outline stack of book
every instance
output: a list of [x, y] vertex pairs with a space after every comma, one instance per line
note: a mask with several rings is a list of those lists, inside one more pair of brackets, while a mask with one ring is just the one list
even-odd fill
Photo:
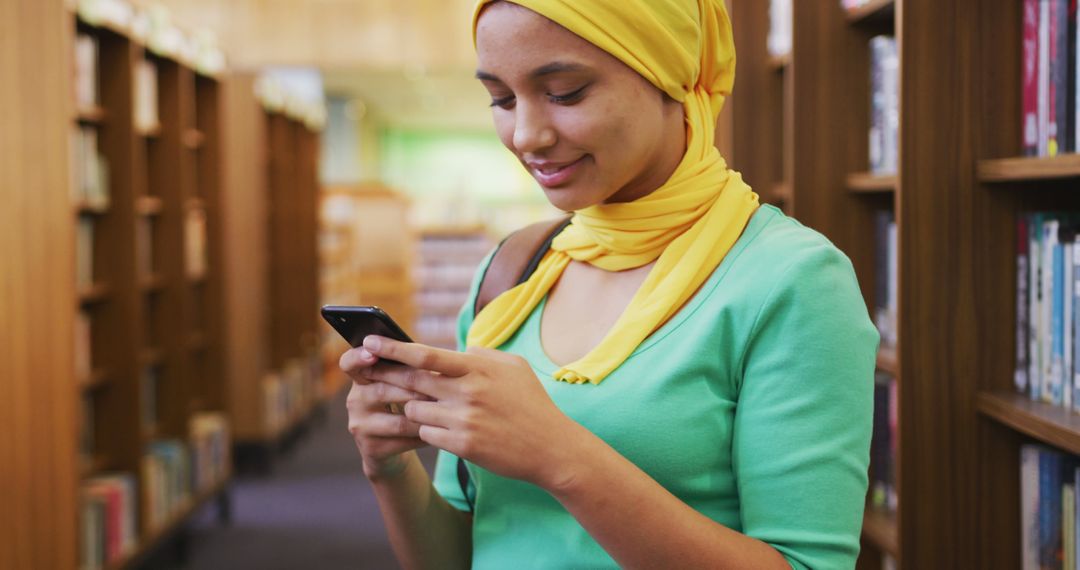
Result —
[[887, 374], [879, 372], [875, 376], [874, 399], [874, 415], [871, 448], [870, 489], [870, 502], [872, 507], [894, 513], [898, 505], [896, 468], [897, 422], [898, 400], [896, 379]]
[[767, 47], [770, 55], [777, 57], [785, 56], [791, 52], [792, 44], [792, 0], [770, 0], [770, 27], [767, 39]]
[[1078, 115], [1077, 108], [1080, 92], [1077, 88], [1079, 59], [1077, 55], [1078, 44], [1077, 10], [1076, 3], [1068, 0], [1023, 0], [1023, 29], [1021, 79], [1022, 118], [1021, 133], [1024, 154], [1030, 156], [1055, 156], [1062, 153], [1077, 152], [1076, 140]]
[[78, 34], [75, 41], [75, 54], [74, 58], [75, 70], [74, 84], [76, 106], [81, 109], [88, 109], [97, 107], [99, 103], [97, 71], [98, 61], [98, 45], [96, 39], [86, 34]]
[[879, 35], [870, 40], [871, 100], [871, 110], [869, 140], [869, 159], [871, 172], [882, 174], [894, 174], [897, 169], [899, 122], [900, 113], [899, 102], [899, 59], [896, 40], [893, 36]]
[[1026, 444], [1021, 447], [1020, 475], [1021, 481], [1021, 544], [1022, 566], [1026, 569], [1052, 568], [1074, 570], [1077, 566], [1076, 546], [1078, 541], [1077, 533], [1080, 528], [1076, 519], [1079, 512], [1076, 491], [1080, 483], [1080, 463], [1075, 458], [1038, 444]]
[[206, 211], [201, 207], [192, 207], [187, 210], [184, 229], [185, 243], [185, 270], [188, 277], [195, 279], [205, 276], [207, 268], [207, 258]]
[[1017, 230], [1017, 290], [1016, 367], [1014, 373], [1016, 389], [1037, 400], [1072, 409], [1080, 409], [1080, 374], [1075, 357], [1080, 337], [1077, 333], [1080, 287], [1076, 286], [1080, 276], [1080, 248], [1076, 244], [1080, 217], [1063, 213], [1043, 212], [1019, 216]]
[[72, 136], [72, 197], [78, 205], [97, 211], [105, 210], [109, 205], [109, 176], [108, 163], [99, 149], [97, 131], [94, 127], [85, 126], [74, 129]]
[[82, 533], [81, 568], [85, 570], [101, 568], [117, 560], [132, 550], [137, 545], [136, 504], [136, 487], [133, 475], [124, 473], [104, 475], [87, 479], [82, 486], [81, 512], [82, 518]]
[[146, 504], [146, 511], [151, 528], [156, 528], [168, 522], [169, 518], [188, 504], [191, 494], [191, 469], [189, 451], [183, 442], [176, 440], [159, 440], [148, 445], [142, 460], [143, 497]]
[[898, 278], [898, 256], [897, 227], [893, 212], [882, 210], [877, 213], [875, 219], [875, 257], [876, 262], [875, 277], [875, 306], [874, 319], [880, 334], [882, 347], [891, 348], [897, 346]]
[[94, 221], [91, 217], [79, 217], [76, 233], [76, 286], [81, 287], [87, 287], [93, 285], [94, 275]]
[[222, 413], [201, 413], [193, 416], [189, 422], [189, 432], [192, 449], [192, 467], [194, 488], [198, 491], [206, 490], [226, 478], [231, 461], [229, 452], [230, 446], [228, 419]]
[[158, 107], [157, 72], [155, 64], [146, 59], [142, 59], [135, 65], [134, 82], [134, 102], [133, 117], [136, 130], [141, 133], [153, 133], [160, 127]]

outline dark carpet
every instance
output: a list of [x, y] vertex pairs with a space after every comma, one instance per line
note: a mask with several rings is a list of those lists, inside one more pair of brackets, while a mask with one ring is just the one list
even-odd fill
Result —
[[[193, 570], [280, 569], [390, 569], [399, 568], [390, 548], [374, 496], [362, 473], [361, 462], [348, 432], [344, 392], [327, 403], [327, 415], [311, 424], [307, 434], [300, 438], [290, 450], [276, 457], [270, 475], [235, 479], [232, 488], [232, 523], [223, 525], [217, 518], [217, 510], [212, 504], [198, 514], [191, 523], [187, 565], [182, 566]], [[421, 455], [430, 469], [434, 451], [428, 449]]]

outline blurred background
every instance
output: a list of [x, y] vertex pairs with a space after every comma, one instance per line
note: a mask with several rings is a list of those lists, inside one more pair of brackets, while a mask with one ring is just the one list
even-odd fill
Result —
[[[321, 304], [381, 305], [419, 342], [454, 348], [457, 317], [480, 259], [514, 228], [560, 215], [493, 132], [487, 93], [476, 79], [470, 25], [473, 0], [0, 0], [0, 507], [0, 569], [241, 568], [396, 568], [345, 421], [346, 380], [336, 365], [346, 345], [318, 316]], [[875, 424], [859, 568], [1011, 568], [1043, 556], [1074, 564], [1077, 514], [1075, 458], [1080, 453], [1079, 402], [1062, 383], [1080, 369], [1078, 312], [1040, 300], [1075, 298], [1066, 263], [1075, 249], [1080, 169], [1075, 132], [1077, 73], [1070, 60], [1079, 33], [1065, 0], [917, 0], [726, 0], [735, 30], [739, 77], [717, 125], [716, 145], [763, 200], [827, 237], [850, 257], [882, 339], [875, 381]]]

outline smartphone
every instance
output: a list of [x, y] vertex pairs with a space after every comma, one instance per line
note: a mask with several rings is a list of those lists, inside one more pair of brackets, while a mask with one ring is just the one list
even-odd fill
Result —
[[[322, 317], [354, 348], [361, 346], [365, 337], [373, 334], [405, 342], [413, 342], [397, 323], [383, 310], [375, 306], [324, 306], [321, 310]], [[404, 413], [401, 406], [396, 403], [391, 403], [386, 405], [389, 413], [400, 415]]]
[[385, 311], [375, 306], [328, 306], [322, 307], [321, 312], [324, 319], [354, 348], [361, 346], [365, 337], [369, 335], [378, 335], [404, 342], [414, 342], [403, 330]]

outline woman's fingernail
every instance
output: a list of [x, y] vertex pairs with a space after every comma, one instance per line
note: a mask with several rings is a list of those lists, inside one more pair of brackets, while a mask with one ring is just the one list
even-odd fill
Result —
[[371, 335], [365, 337], [363, 342], [363, 346], [368, 350], [372, 352], [376, 352], [380, 349], [381, 343], [380, 339], [378, 337]]
[[365, 348], [361, 348], [360, 352], [359, 353], [361, 358], [368, 360], [373, 358], [373, 355]]

